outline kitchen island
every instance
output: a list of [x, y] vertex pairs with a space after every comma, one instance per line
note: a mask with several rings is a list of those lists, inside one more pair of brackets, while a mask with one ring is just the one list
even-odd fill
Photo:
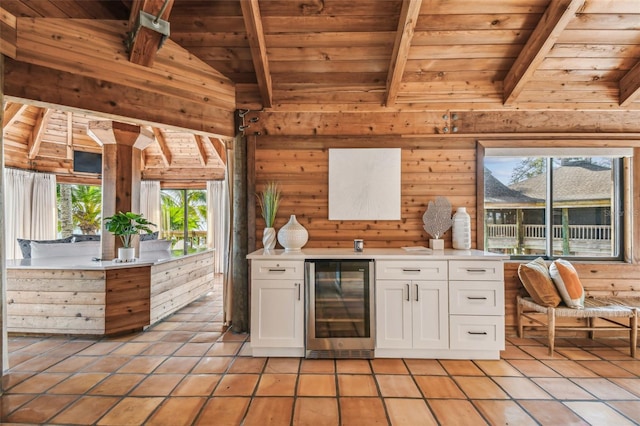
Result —
[[212, 289], [213, 283], [213, 252], [209, 250], [198, 253], [175, 257], [166, 252], [151, 252], [135, 262], [123, 263], [80, 257], [54, 257], [42, 259], [7, 260], [7, 329], [11, 333], [90, 335], [111, 335], [140, 330], [164, 318]]
[[254, 356], [305, 356], [305, 316], [309, 316], [310, 281], [305, 271], [305, 261], [334, 259], [339, 260], [369, 260], [373, 262], [373, 290], [369, 292], [374, 301], [370, 332], [375, 336], [374, 357], [385, 357], [463, 359], [498, 359], [504, 347], [504, 282], [503, 261], [509, 257], [476, 250], [449, 250], [435, 251], [416, 247], [387, 249], [375, 248], [358, 252], [348, 249], [325, 249], [313, 248], [287, 252], [283, 250], [259, 250], [247, 256], [251, 263], [251, 343]]

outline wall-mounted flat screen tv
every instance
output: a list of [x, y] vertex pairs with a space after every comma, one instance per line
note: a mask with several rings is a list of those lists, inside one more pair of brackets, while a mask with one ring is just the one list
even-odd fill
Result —
[[73, 168], [74, 172], [78, 172], [93, 173], [102, 174], [102, 153], [97, 153], [81, 151], [74, 151]]

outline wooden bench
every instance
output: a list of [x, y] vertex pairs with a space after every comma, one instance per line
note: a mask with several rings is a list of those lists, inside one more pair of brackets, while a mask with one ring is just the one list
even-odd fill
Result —
[[[630, 341], [630, 355], [635, 358], [637, 342], [638, 324], [638, 312], [640, 305], [640, 298], [608, 297], [597, 298], [593, 297], [585, 298], [585, 309], [575, 309], [564, 306], [548, 307], [537, 304], [529, 297], [517, 296], [517, 325], [518, 337], [524, 337], [524, 326], [523, 319], [527, 319], [534, 324], [525, 326], [531, 328], [547, 328], [549, 355], [553, 355], [556, 330], [588, 331], [591, 339], [596, 331], [616, 331], [628, 329]], [[556, 319], [560, 317], [582, 318], [587, 320], [587, 326], [556, 326]], [[604, 319], [607, 325], [596, 325], [595, 319]], [[546, 314], [546, 323], [542, 318], [533, 314]]]

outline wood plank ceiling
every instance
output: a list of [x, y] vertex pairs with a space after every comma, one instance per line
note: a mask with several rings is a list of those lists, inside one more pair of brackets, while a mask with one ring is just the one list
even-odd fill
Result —
[[[193, 75], [207, 71], [212, 76], [223, 76], [235, 85], [235, 106], [238, 110], [295, 111], [506, 111], [517, 110], [612, 111], [640, 111], [640, 0], [269, 0], [206, 1], [168, 0], [161, 15], [170, 22], [169, 46], [161, 49], [181, 49], [201, 61]], [[8, 16], [68, 20], [69, 25], [91, 19], [105, 28], [115, 28], [108, 22], [121, 21], [127, 28], [139, 9], [157, 13], [165, 0], [106, 1], [2, 0], [3, 24], [11, 26]], [[80, 128], [88, 116], [80, 114], [65, 115], [62, 111], [48, 113], [36, 107], [7, 104], [5, 108], [5, 139], [9, 145], [29, 134], [29, 141], [21, 148], [29, 158], [40, 154], [62, 159], [70, 143], [61, 139], [54, 146], [48, 143], [63, 133], [63, 128]], [[147, 149], [146, 163], [159, 169], [175, 163], [178, 168], [189, 167], [182, 156], [197, 165], [224, 164], [224, 152], [219, 139], [156, 128], [157, 143]], [[129, 60], [154, 68], [155, 50], [140, 45], [138, 57]], [[12, 56], [11, 37], [3, 36], [3, 53]], [[230, 100], [213, 92], [217, 107], [224, 108]], [[28, 127], [32, 123], [50, 123], [52, 129], [43, 131]], [[91, 144], [76, 131], [78, 147]], [[97, 71], [84, 70], [87, 75], [108, 78]], [[43, 21], [33, 21], [33, 33]], [[194, 87], [193, 96], [206, 97]]]

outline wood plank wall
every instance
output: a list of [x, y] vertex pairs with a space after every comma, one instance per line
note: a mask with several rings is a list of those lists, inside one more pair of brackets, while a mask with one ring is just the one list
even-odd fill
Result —
[[[476, 137], [413, 137], [409, 138], [372, 136], [358, 137], [298, 135], [292, 136], [270, 134], [265, 136], [249, 136], [256, 141], [248, 146], [255, 146], [255, 190], [260, 191], [268, 181], [277, 181], [281, 186], [283, 199], [276, 218], [275, 229], [281, 228], [293, 213], [309, 232], [307, 247], [351, 247], [353, 238], [364, 238], [366, 247], [399, 247], [407, 245], [427, 245], [429, 237], [422, 227], [422, 216], [429, 201], [440, 195], [447, 196], [453, 207], [466, 206], [471, 218], [474, 249], [477, 234], [476, 211]], [[402, 219], [398, 221], [328, 221], [328, 148], [360, 148], [364, 147], [402, 148]], [[622, 294], [640, 296], [640, 287], [637, 280], [640, 275], [640, 265], [627, 263], [594, 263], [576, 262], [577, 268], [588, 294], [601, 295], [613, 291]], [[518, 261], [505, 263], [506, 330], [509, 335], [515, 335], [515, 296], [524, 289], [517, 276]], [[254, 231], [256, 248], [260, 248], [264, 223], [256, 206]], [[451, 231], [444, 235], [446, 247], [451, 247]], [[634, 172], [631, 177], [635, 185], [640, 181], [640, 172]], [[628, 238], [637, 238], [638, 230], [629, 231]]]
[[150, 320], [152, 324], [173, 313], [178, 309], [185, 306], [204, 294], [213, 289], [214, 274], [213, 263], [213, 253], [209, 251], [193, 255], [152, 266], [151, 273]]
[[[429, 235], [424, 231], [422, 218], [428, 203], [440, 195], [445, 195], [451, 203], [454, 211], [458, 207], [465, 206], [474, 221], [476, 213], [476, 187], [475, 140], [471, 138], [420, 138], [402, 139], [398, 137], [384, 137], [350, 138], [302, 136], [294, 138], [283, 136], [259, 136], [255, 142], [255, 174], [256, 192], [262, 191], [267, 182], [277, 181], [282, 191], [281, 205], [276, 218], [275, 226], [277, 230], [289, 221], [290, 215], [295, 214], [298, 220], [310, 232], [307, 247], [351, 247], [355, 238], [365, 239], [365, 247], [396, 247], [428, 244]], [[401, 220], [391, 221], [328, 221], [328, 150], [332, 148], [359, 148], [363, 147], [390, 148], [401, 148], [402, 175], [401, 180]], [[264, 221], [256, 207], [256, 246], [260, 249]], [[451, 230], [444, 235], [445, 247], [451, 247]]]
[[66, 334], [79, 334], [102, 335], [105, 330], [105, 287], [106, 271], [26, 269], [12, 269], [7, 271], [7, 328], [9, 332], [20, 333], [60, 333], [63, 329]]

